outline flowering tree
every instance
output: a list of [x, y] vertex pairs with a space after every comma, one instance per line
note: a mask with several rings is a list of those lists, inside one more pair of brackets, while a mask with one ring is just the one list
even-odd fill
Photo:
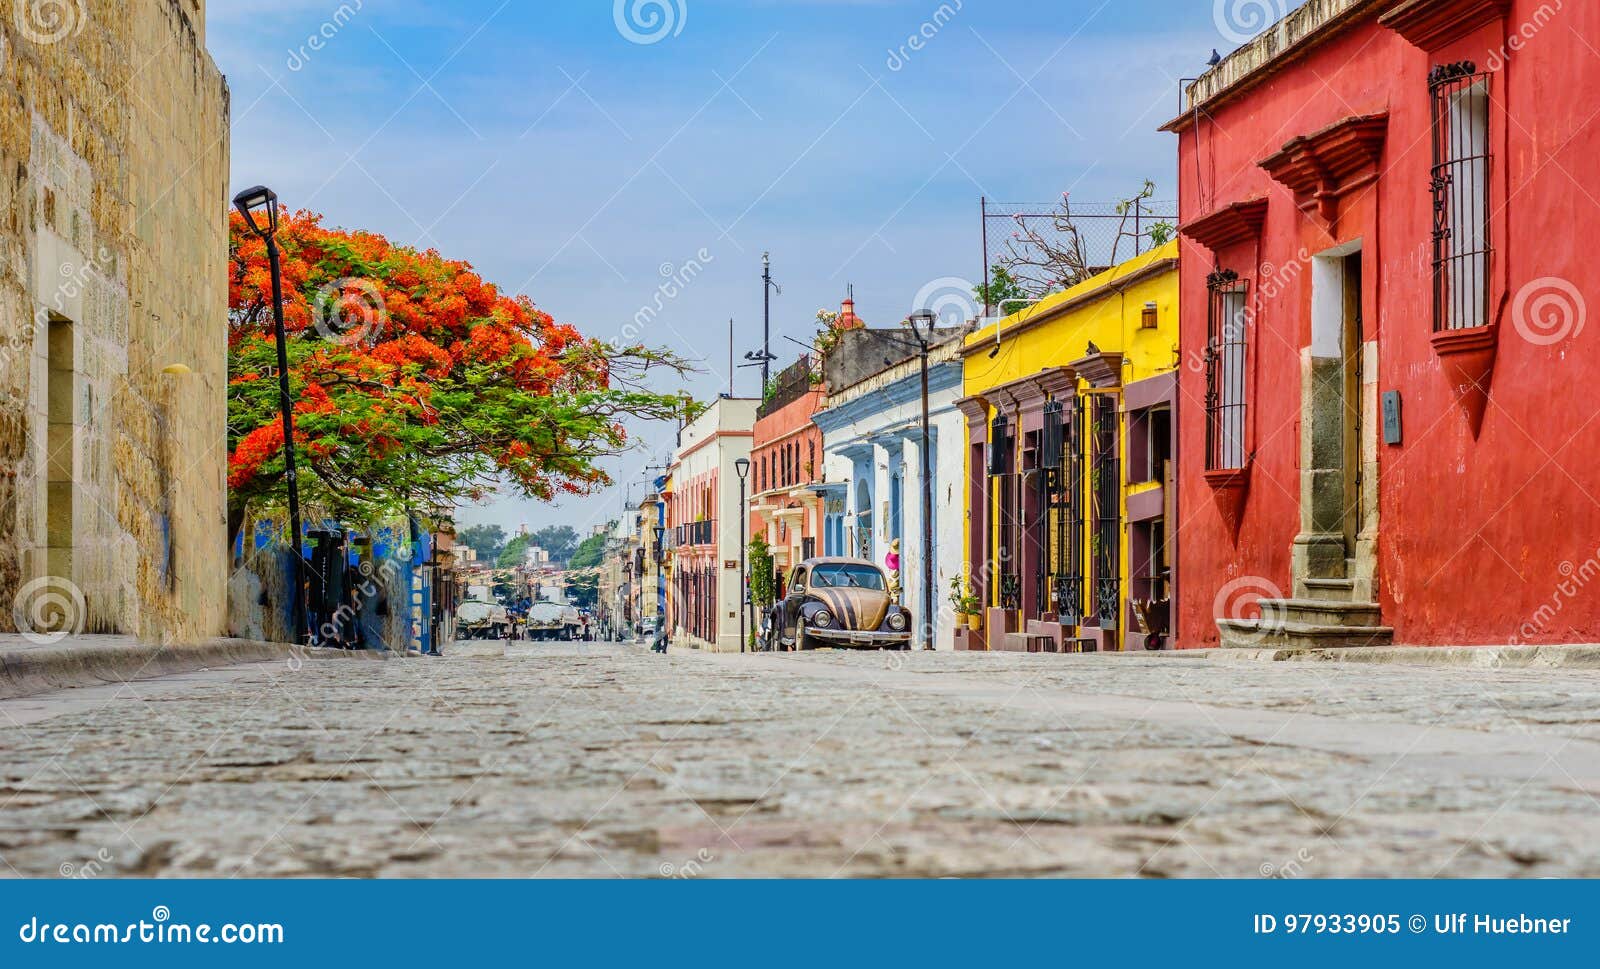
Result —
[[[380, 235], [325, 228], [316, 214], [300, 212], [280, 220], [279, 234], [291, 386], [295, 397], [295, 446], [303, 496], [329, 513], [360, 522], [399, 509], [483, 499], [499, 481], [534, 499], [585, 493], [611, 483], [598, 461], [629, 446], [623, 419], [669, 420], [683, 417], [693, 407], [687, 397], [653, 393], [641, 384], [651, 367], [684, 372], [683, 360], [642, 346], [618, 347], [587, 337], [536, 308], [527, 297], [506, 295], [477, 275], [467, 263], [392, 244]], [[284, 470], [269, 266], [264, 244], [235, 213], [232, 220], [229, 334], [229, 448], [230, 525], [237, 531], [248, 502], [282, 498]]]

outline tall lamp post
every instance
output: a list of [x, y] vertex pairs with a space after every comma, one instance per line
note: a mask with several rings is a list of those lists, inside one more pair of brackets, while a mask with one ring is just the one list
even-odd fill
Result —
[[[656, 639], [651, 646], [665, 643], [668, 618], [666, 614], [668, 600], [664, 567], [666, 560], [664, 544], [666, 529], [664, 522], [664, 502], [657, 502], [658, 524], [652, 528], [655, 540], [654, 555], [656, 570], [657, 588]], [[663, 644], [662, 652], [666, 651]]]
[[917, 342], [920, 361], [921, 396], [921, 436], [920, 455], [922, 486], [921, 511], [923, 538], [922, 560], [923, 564], [923, 584], [924, 650], [934, 650], [934, 564], [933, 560], [934, 530], [932, 513], [933, 501], [933, 487], [930, 465], [930, 447], [929, 352], [937, 324], [937, 317], [932, 310], [915, 311], [906, 321]]
[[[275, 238], [278, 227], [278, 196], [266, 186], [258, 186], [241, 191], [232, 201], [252, 231], [265, 242], [269, 258], [278, 368], [279, 397], [284, 441], [283, 446], [294, 570], [294, 595], [291, 609], [295, 643], [303, 645], [309, 642], [305, 593], [305, 566], [301, 549], [302, 534], [294, 440], [293, 400], [290, 387], [286, 338], [282, 306], [282, 288], [279, 250]], [[264, 223], [257, 218], [258, 214], [264, 217]]]
[[751, 463], [748, 458], [740, 458], [735, 461], [735, 467], [739, 480], [739, 509], [740, 543], [739, 576], [740, 580], [739, 601], [739, 630], [740, 652], [747, 652], [747, 617], [749, 597], [749, 582], [747, 574], [747, 531], [748, 519], [746, 509], [746, 494], [747, 478]]

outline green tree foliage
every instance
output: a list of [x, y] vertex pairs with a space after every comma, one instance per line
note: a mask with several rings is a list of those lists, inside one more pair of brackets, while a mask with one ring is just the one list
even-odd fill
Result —
[[997, 264], [991, 268], [989, 283], [974, 285], [973, 290], [977, 301], [990, 307], [993, 311], [1003, 313], [1015, 312], [1021, 308], [1021, 304], [1007, 301], [1030, 299], [1029, 295], [1013, 277], [1004, 265]]
[[774, 561], [768, 544], [764, 538], [758, 536], [750, 541], [748, 548], [748, 565], [750, 572], [750, 594], [752, 603], [758, 611], [771, 607], [775, 600]]
[[569, 563], [569, 568], [576, 569], [594, 568], [602, 563], [607, 538], [605, 532], [589, 536], [579, 544]]
[[546, 526], [532, 533], [531, 544], [544, 549], [550, 554], [552, 562], [565, 564], [569, 562], [579, 546], [580, 536], [571, 526]]
[[598, 603], [599, 596], [598, 592], [599, 580], [598, 572], [590, 571], [569, 578], [567, 585], [567, 594], [571, 603], [579, 607], [594, 608]]
[[457, 533], [458, 541], [473, 548], [481, 562], [493, 562], [497, 560], [507, 541], [507, 537], [502, 527], [494, 524], [468, 526]]
[[532, 537], [528, 535], [518, 535], [509, 540], [498, 555], [495, 565], [499, 568], [511, 568], [524, 564], [526, 553], [532, 542]]

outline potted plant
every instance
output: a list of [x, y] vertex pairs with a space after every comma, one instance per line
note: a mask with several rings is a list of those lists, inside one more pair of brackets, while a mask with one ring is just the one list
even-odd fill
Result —
[[982, 631], [983, 620], [982, 609], [982, 602], [977, 596], [968, 594], [964, 599], [965, 611], [969, 629], [974, 632]]
[[968, 607], [969, 597], [964, 591], [961, 576], [954, 576], [950, 581], [950, 590], [948, 599], [955, 613], [955, 622], [957, 627], [968, 624]]

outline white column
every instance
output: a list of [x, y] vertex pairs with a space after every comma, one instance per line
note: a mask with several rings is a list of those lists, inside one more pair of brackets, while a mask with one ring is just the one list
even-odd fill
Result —
[[891, 492], [889, 467], [891, 454], [890, 450], [882, 444], [874, 442], [872, 448], [873, 499], [871, 512], [873, 535], [872, 557], [874, 562], [881, 566], [889, 549], [889, 513]]
[[903, 438], [903, 536], [901, 570], [904, 589], [903, 603], [912, 612], [917, 629], [929, 619], [924, 614], [924, 565], [928, 552], [924, 545], [923, 520], [922, 516], [921, 435], [919, 429]]

